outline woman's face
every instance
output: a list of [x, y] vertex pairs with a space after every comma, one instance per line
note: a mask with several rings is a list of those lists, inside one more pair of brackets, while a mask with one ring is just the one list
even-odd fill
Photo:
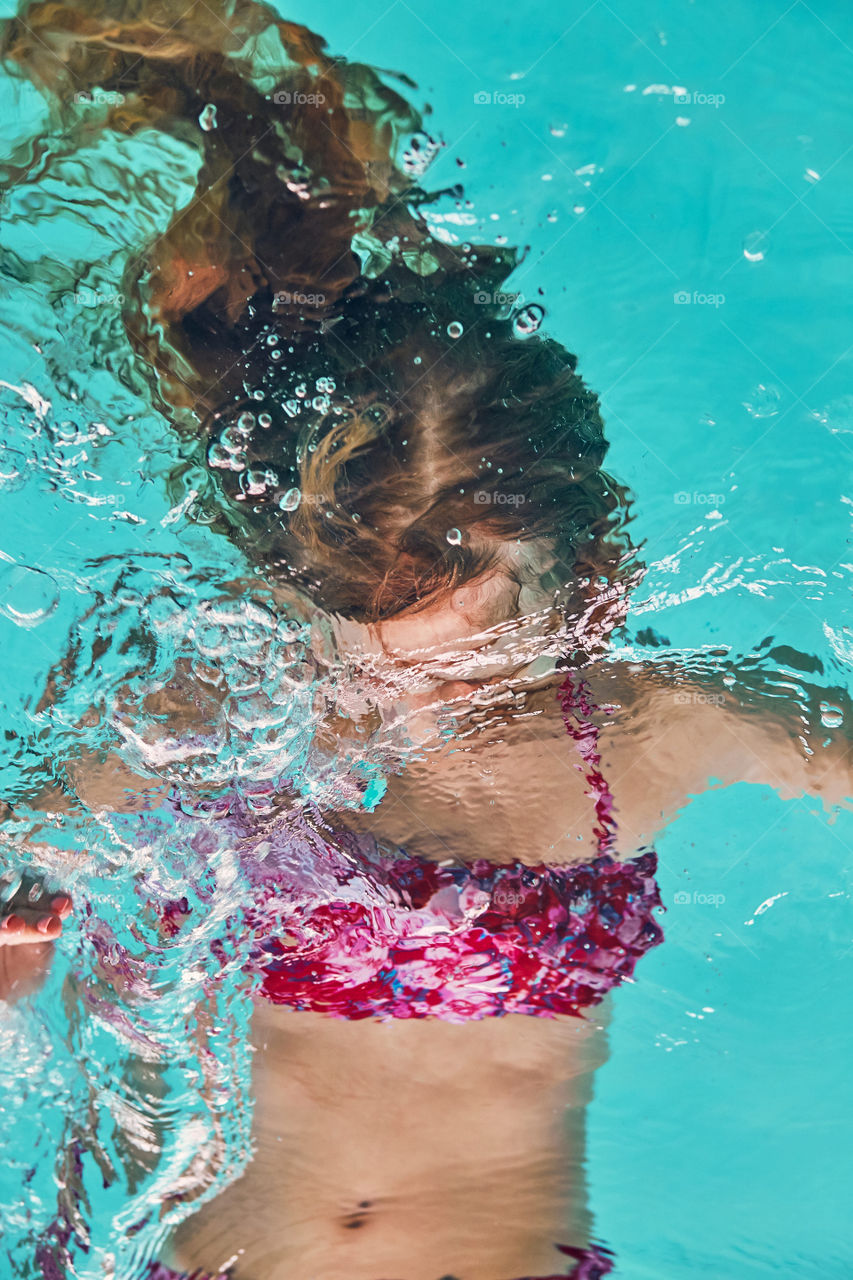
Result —
[[[554, 562], [547, 544], [528, 543], [513, 547], [498, 568], [457, 588], [432, 606], [407, 611], [379, 623], [366, 625], [337, 619], [335, 629], [340, 656], [350, 658], [358, 669], [369, 674], [371, 684], [421, 706], [433, 701], [446, 702], [463, 696], [487, 683], [509, 678], [523, 670], [536, 676], [553, 667], [553, 658], [542, 659], [548, 638], [555, 635], [563, 619], [552, 607], [552, 593], [541, 587], [541, 579]], [[529, 670], [538, 658], [538, 671]]]

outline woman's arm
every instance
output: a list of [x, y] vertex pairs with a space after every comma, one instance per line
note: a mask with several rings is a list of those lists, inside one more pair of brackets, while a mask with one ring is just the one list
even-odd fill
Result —
[[[685, 686], [675, 719], [685, 752], [694, 751], [713, 786], [724, 786], [740, 780], [769, 785], [785, 800], [809, 795], [820, 800], [824, 808], [853, 807], [853, 744], [849, 735], [853, 719], [853, 706], [847, 692], [833, 689], [831, 697], [813, 686], [802, 684], [803, 700], [779, 695], [760, 680], [746, 678], [730, 689], [719, 682], [711, 694], [706, 687]], [[822, 718], [821, 703], [829, 703], [843, 713], [837, 724], [827, 725]]]
[[[853, 724], [853, 705], [846, 691], [821, 689], [802, 680], [777, 682], [759, 672], [738, 672], [733, 684], [725, 684], [721, 673], [687, 675], [676, 664], [615, 664], [597, 671], [591, 682], [596, 703], [613, 708], [602, 735], [603, 767], [617, 800], [617, 818], [626, 830], [632, 828], [638, 844], [647, 842], [698, 793], [743, 782], [770, 786], [786, 801], [807, 795], [819, 799], [825, 809], [853, 807], [853, 750], [846, 726]], [[822, 722], [821, 704], [836, 707], [841, 714], [835, 727]]]

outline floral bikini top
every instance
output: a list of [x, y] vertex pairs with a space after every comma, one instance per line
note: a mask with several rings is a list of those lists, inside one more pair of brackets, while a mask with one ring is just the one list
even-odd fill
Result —
[[325, 891], [306, 896], [306, 878], [291, 870], [285, 857], [273, 856], [249, 921], [257, 937], [256, 959], [262, 972], [261, 994], [274, 1003], [349, 1019], [437, 1017], [458, 1022], [511, 1013], [578, 1016], [631, 974], [639, 957], [663, 939], [652, 911], [661, 905], [655, 878], [657, 859], [652, 850], [624, 863], [610, 853], [616, 832], [611, 791], [601, 773], [597, 729], [590, 718], [594, 708], [584, 682], [570, 675], [558, 690], [567, 731], [579, 747], [590, 795], [595, 801], [597, 857], [583, 865], [533, 866], [517, 861], [498, 866], [485, 861], [450, 865], [382, 852], [374, 841], [344, 833], [319, 851]]

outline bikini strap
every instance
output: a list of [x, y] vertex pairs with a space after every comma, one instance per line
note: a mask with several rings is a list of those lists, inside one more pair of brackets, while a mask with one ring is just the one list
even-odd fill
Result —
[[567, 732], [575, 742], [586, 767], [587, 794], [594, 799], [596, 819], [594, 830], [599, 854], [609, 854], [616, 838], [617, 828], [614, 802], [611, 790], [601, 771], [601, 759], [599, 745], [599, 729], [591, 716], [600, 709], [594, 702], [587, 682], [576, 674], [569, 673], [557, 692]]

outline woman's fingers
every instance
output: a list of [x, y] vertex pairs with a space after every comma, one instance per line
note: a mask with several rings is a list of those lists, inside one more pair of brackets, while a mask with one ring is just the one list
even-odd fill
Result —
[[57, 915], [42, 915], [35, 919], [28, 921], [15, 913], [0, 920], [0, 946], [18, 946], [55, 940], [62, 933], [62, 920]]
[[[32, 994], [38, 990], [49, 970], [54, 950], [53, 944], [62, 932], [63, 921], [72, 911], [72, 901], [68, 895], [47, 890], [41, 881], [26, 876], [0, 904], [0, 1003], [13, 1001]], [[6, 889], [12, 888], [11, 880], [6, 882]]]
[[71, 913], [72, 905], [69, 895], [62, 894], [50, 896], [42, 895], [34, 901], [29, 895], [18, 894], [6, 907], [6, 913], [0, 919], [0, 946], [17, 946], [54, 941], [62, 932], [62, 922]]

